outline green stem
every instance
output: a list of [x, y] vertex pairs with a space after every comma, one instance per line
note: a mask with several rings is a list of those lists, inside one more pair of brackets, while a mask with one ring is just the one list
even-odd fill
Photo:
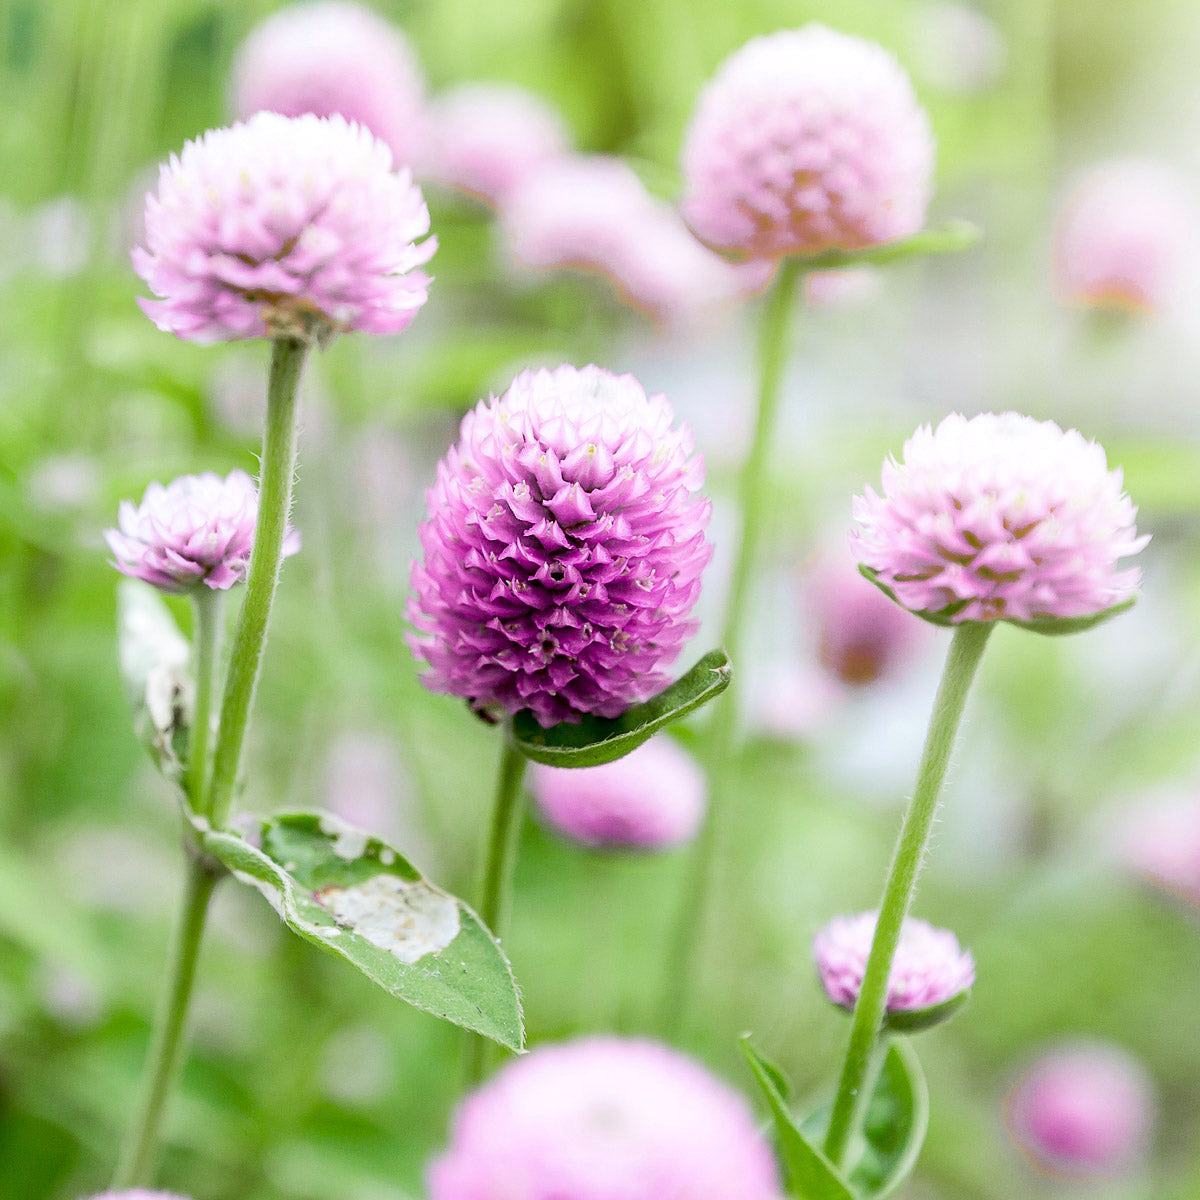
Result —
[[739, 478], [741, 524], [722, 632], [722, 644], [736, 669], [728, 693], [714, 708], [704, 747], [709, 779], [709, 812], [692, 856], [673, 947], [667, 954], [667, 975], [662, 1016], [665, 1029], [676, 1033], [686, 1018], [688, 1001], [700, 970], [699, 949], [703, 946], [715, 868], [725, 841], [724, 810], [737, 781], [733, 762], [738, 717], [739, 661], [749, 590], [759, 556], [764, 524], [763, 517], [770, 491], [767, 467], [774, 437], [795, 292], [805, 270], [803, 259], [789, 258], [782, 261], [763, 312], [759, 343], [760, 388], [753, 440]]
[[156, 1014], [141, 1095], [125, 1140], [112, 1184], [113, 1190], [152, 1185], [157, 1165], [160, 1137], [166, 1102], [174, 1087], [182, 1063], [187, 1015], [208, 904], [218, 878], [197, 858], [189, 857], [183, 903], [173, 940], [164, 988]]
[[277, 584], [291, 504], [297, 445], [296, 406], [298, 384], [307, 346], [297, 339], [279, 338], [274, 341], [268, 390], [268, 406], [261, 464], [258, 516], [244, 599], [232, 647], [219, 724], [207, 810], [212, 826], [221, 829], [227, 820], [238, 775], [246, 728], [261, 664], [272, 603]]
[[196, 694], [188, 757], [186, 792], [190, 806], [194, 812], [202, 812], [207, 781], [212, 727], [212, 706], [214, 686], [220, 654], [223, 625], [223, 593], [201, 585], [194, 593], [195, 629], [193, 644]]
[[875, 933], [854, 1017], [848, 1046], [825, 1144], [825, 1155], [838, 1166], [842, 1164], [867, 1102], [867, 1082], [886, 1007], [888, 982], [902, 926], [910, 906], [938, 804], [939, 796], [968, 693], [993, 624], [973, 622], [956, 627], [936, 696], [912, 799], [904, 818], [881, 901]]
[[[513, 745], [506, 732], [499, 768], [490, 829], [485, 854], [478, 913], [483, 923], [498, 940], [502, 940], [506, 923], [512, 882], [517, 854], [521, 821], [524, 812], [522, 783], [526, 760]], [[465, 1079], [468, 1089], [481, 1083], [486, 1072], [489, 1042], [480, 1035], [470, 1035], [465, 1057]]]

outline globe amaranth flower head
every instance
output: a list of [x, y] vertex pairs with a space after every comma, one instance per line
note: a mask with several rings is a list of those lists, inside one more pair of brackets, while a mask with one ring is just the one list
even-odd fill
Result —
[[781, 1193], [776, 1167], [745, 1100], [698, 1064], [661, 1044], [643, 1040], [594, 1037], [539, 1048], [511, 1063], [463, 1103], [455, 1116], [450, 1147], [428, 1169], [430, 1200], [695, 1200], [777, 1200]]
[[858, 249], [913, 234], [923, 226], [930, 191], [935, 148], [927, 116], [918, 103], [908, 77], [892, 55], [876, 44], [814, 24], [753, 39], [728, 58], [703, 90], [685, 140], [682, 168], [687, 182], [682, 212], [698, 238], [735, 258], [817, 254], [832, 249]]
[[519, 374], [503, 397], [482, 402], [462, 422], [460, 440], [443, 459], [428, 497], [429, 517], [420, 529], [425, 561], [414, 564], [408, 614], [418, 631], [410, 645], [430, 666], [423, 680], [431, 689], [467, 698], [476, 710], [528, 711], [544, 726], [579, 721], [585, 713], [611, 718], [665, 686], [665, 672], [697, 625], [689, 618], [711, 550], [704, 536], [711, 505], [694, 495], [703, 477], [688, 428], [672, 427], [673, 413], [664, 395], [648, 395], [633, 376], [567, 365]]
[[1096, 1179], [1126, 1172], [1145, 1156], [1149, 1145], [1156, 1116], [1155, 1089], [1143, 1065], [1127, 1051], [1105, 1042], [1066, 1043], [1046, 1053], [1031, 1065], [1010, 1093], [1006, 1107], [1007, 1122], [1014, 1140], [1038, 1167], [1058, 1175]]
[[158, 328], [201, 343], [268, 336], [326, 340], [336, 332], [395, 333], [406, 327], [427, 297], [428, 276], [416, 269], [433, 255], [437, 239], [416, 242], [430, 228], [427, 208], [407, 169], [392, 173], [390, 150], [367, 130], [338, 116], [291, 118], [262, 111], [243, 123], [207, 132], [161, 168], [157, 194], [146, 197], [146, 247], [133, 250], [133, 266], [160, 299], [139, 301]]
[[[119, 507], [118, 528], [104, 531], [118, 570], [168, 592], [183, 592], [202, 585], [214, 590], [227, 590], [244, 579], [253, 543], [258, 510], [258, 492], [253, 480], [244, 472], [237, 469], [224, 478], [212, 472], [179, 477], [164, 487], [155, 481], [148, 486], [140, 506], [124, 500]], [[284, 555], [294, 554], [299, 548], [299, 535], [290, 529], [284, 541]]]
[[425, 123], [424, 78], [415, 53], [402, 31], [366, 7], [341, 0], [320, 0], [286, 6], [255, 26], [240, 48], [233, 66], [233, 103], [238, 117], [244, 119], [262, 110], [289, 117], [339, 115], [366, 128], [390, 148], [395, 164], [413, 166], [417, 156]]
[[1123, 489], [1121, 471], [1108, 469], [1104, 449], [1076, 432], [1010, 412], [975, 416], [950, 415], [935, 430], [923, 425], [905, 444], [902, 462], [890, 458], [883, 465], [881, 496], [868, 487], [853, 503], [858, 528], [850, 537], [859, 561], [906, 608], [942, 623], [1003, 620], [1050, 628], [1049, 618], [1091, 618], [1134, 599], [1141, 578], [1136, 568], [1119, 568], [1119, 560], [1140, 551], [1150, 539], [1135, 534], [1136, 509]]
[[695, 836], [704, 814], [707, 792], [705, 776], [692, 758], [671, 737], [660, 734], [622, 758], [598, 766], [569, 769], [533, 764], [529, 785], [542, 815], [554, 828], [589, 847], [663, 849], [683, 843]]
[[[912, 917], [905, 919], [889, 977], [885, 1021], [892, 1028], [913, 1030], [926, 1027], [949, 1015], [964, 1001], [975, 980], [975, 965], [969, 952], [962, 950], [953, 933]], [[877, 923], [877, 912], [868, 912], [852, 917], [836, 917], [816, 934], [812, 949], [824, 991], [833, 1003], [851, 1012], [855, 1006], [861, 989]]]

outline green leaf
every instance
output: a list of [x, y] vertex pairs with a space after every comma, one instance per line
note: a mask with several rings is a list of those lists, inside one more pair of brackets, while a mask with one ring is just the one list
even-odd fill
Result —
[[784, 1165], [790, 1194], [803, 1200], [857, 1200], [853, 1191], [826, 1157], [807, 1137], [792, 1118], [779, 1085], [782, 1076], [778, 1069], [761, 1056], [750, 1043], [749, 1034], [741, 1038], [741, 1049], [770, 1107], [775, 1124], [779, 1149]]
[[578, 724], [563, 723], [547, 729], [542, 728], [528, 711], [517, 713], [512, 722], [512, 738], [517, 749], [530, 760], [552, 766], [576, 768], [598, 765], [616, 760], [631, 752], [665, 726], [682, 718], [724, 691], [731, 679], [732, 667], [724, 650], [715, 650], [708, 653], [675, 683], [643, 703], [632, 707], [619, 717], [610, 719], [586, 717]]
[[802, 260], [805, 272], [829, 270], [861, 265], [878, 265], [911, 259], [955, 253], [969, 249], [980, 241], [983, 233], [977, 225], [965, 220], [954, 220], [941, 229], [922, 231], [910, 237], [858, 250], [833, 250]]
[[862, 1200], [880, 1200], [893, 1194], [912, 1172], [926, 1136], [929, 1115], [928, 1090], [916, 1053], [905, 1039], [894, 1040], [889, 1047], [864, 1119], [865, 1152], [851, 1174], [852, 1185]]
[[226, 866], [235, 877], [261, 892], [293, 932], [353, 964], [386, 992], [420, 1009], [520, 1051], [524, 1043], [521, 1004], [508, 962], [495, 939], [466, 904], [428, 882], [412, 864], [386, 843], [327, 814], [303, 813], [275, 817], [263, 821], [261, 850], [233, 832], [213, 831], [202, 818], [188, 815], [205, 851]]
[[892, 1010], [885, 1013], [883, 1024], [883, 1029], [888, 1032], [909, 1034], [926, 1030], [949, 1019], [953, 1015], [970, 999], [971, 989], [967, 988], [946, 1000], [923, 1008], [904, 1010]]

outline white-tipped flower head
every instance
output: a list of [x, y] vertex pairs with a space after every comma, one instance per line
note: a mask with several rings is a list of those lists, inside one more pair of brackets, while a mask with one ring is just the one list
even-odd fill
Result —
[[[202, 585], [214, 590], [226, 590], [244, 579], [253, 543], [258, 510], [258, 491], [250, 476], [237, 469], [224, 478], [212, 472], [179, 477], [166, 486], [150, 483], [139, 506], [123, 500], [119, 508], [119, 528], [104, 531], [118, 571], [168, 592], [183, 592]], [[284, 542], [284, 555], [294, 554], [299, 548], [299, 536], [290, 530]]]
[[427, 207], [407, 168], [393, 174], [390, 149], [361, 126], [347, 123], [341, 116], [289, 118], [262, 111], [244, 123], [204, 133], [161, 168], [157, 193], [146, 197], [146, 247], [133, 250], [133, 267], [160, 299], [139, 301], [157, 327], [196, 342], [284, 336], [323, 341], [339, 330], [394, 334], [407, 326], [427, 297], [428, 276], [416, 269], [433, 255], [437, 239], [416, 242], [430, 229]]
[[1141, 550], [1150, 538], [1136, 535], [1136, 509], [1123, 489], [1121, 471], [1109, 470], [1103, 448], [1075, 431], [1009, 412], [967, 418], [954, 413], [933, 429], [924, 425], [906, 442], [901, 462], [889, 458], [883, 465], [881, 496], [869, 487], [853, 503], [858, 528], [851, 540], [859, 561], [904, 607], [942, 623], [1006, 620], [1052, 631], [1058, 620], [1094, 618], [1134, 599], [1141, 578], [1137, 568], [1121, 568], [1118, 561]]
[[728, 58], [702, 92], [685, 141], [682, 164], [687, 183], [682, 211], [694, 231], [703, 242], [736, 258], [818, 254], [829, 249], [858, 249], [910, 235], [923, 227], [930, 191], [935, 148], [927, 116], [917, 101], [907, 75], [891, 54], [876, 44], [814, 24], [753, 39]]

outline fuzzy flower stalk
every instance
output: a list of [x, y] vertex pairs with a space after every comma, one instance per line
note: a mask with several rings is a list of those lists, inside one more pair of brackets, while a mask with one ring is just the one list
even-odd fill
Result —
[[967, 695], [990, 633], [997, 621], [1009, 621], [1045, 633], [1066, 633], [1092, 625], [1134, 601], [1139, 574], [1119, 562], [1146, 545], [1133, 526], [1136, 511], [1122, 489], [1121, 473], [1109, 470], [1103, 450], [1073, 430], [1009, 413], [948, 417], [934, 430], [924, 426], [906, 444], [902, 460], [884, 464], [882, 494], [869, 489], [853, 503], [858, 526], [851, 539], [864, 572], [905, 609], [955, 630], [935, 701], [913, 795], [903, 821], [881, 900], [825, 1145], [826, 1155], [839, 1166], [860, 1123], [868, 1089], [865, 1083], [888, 1005], [889, 983]]

